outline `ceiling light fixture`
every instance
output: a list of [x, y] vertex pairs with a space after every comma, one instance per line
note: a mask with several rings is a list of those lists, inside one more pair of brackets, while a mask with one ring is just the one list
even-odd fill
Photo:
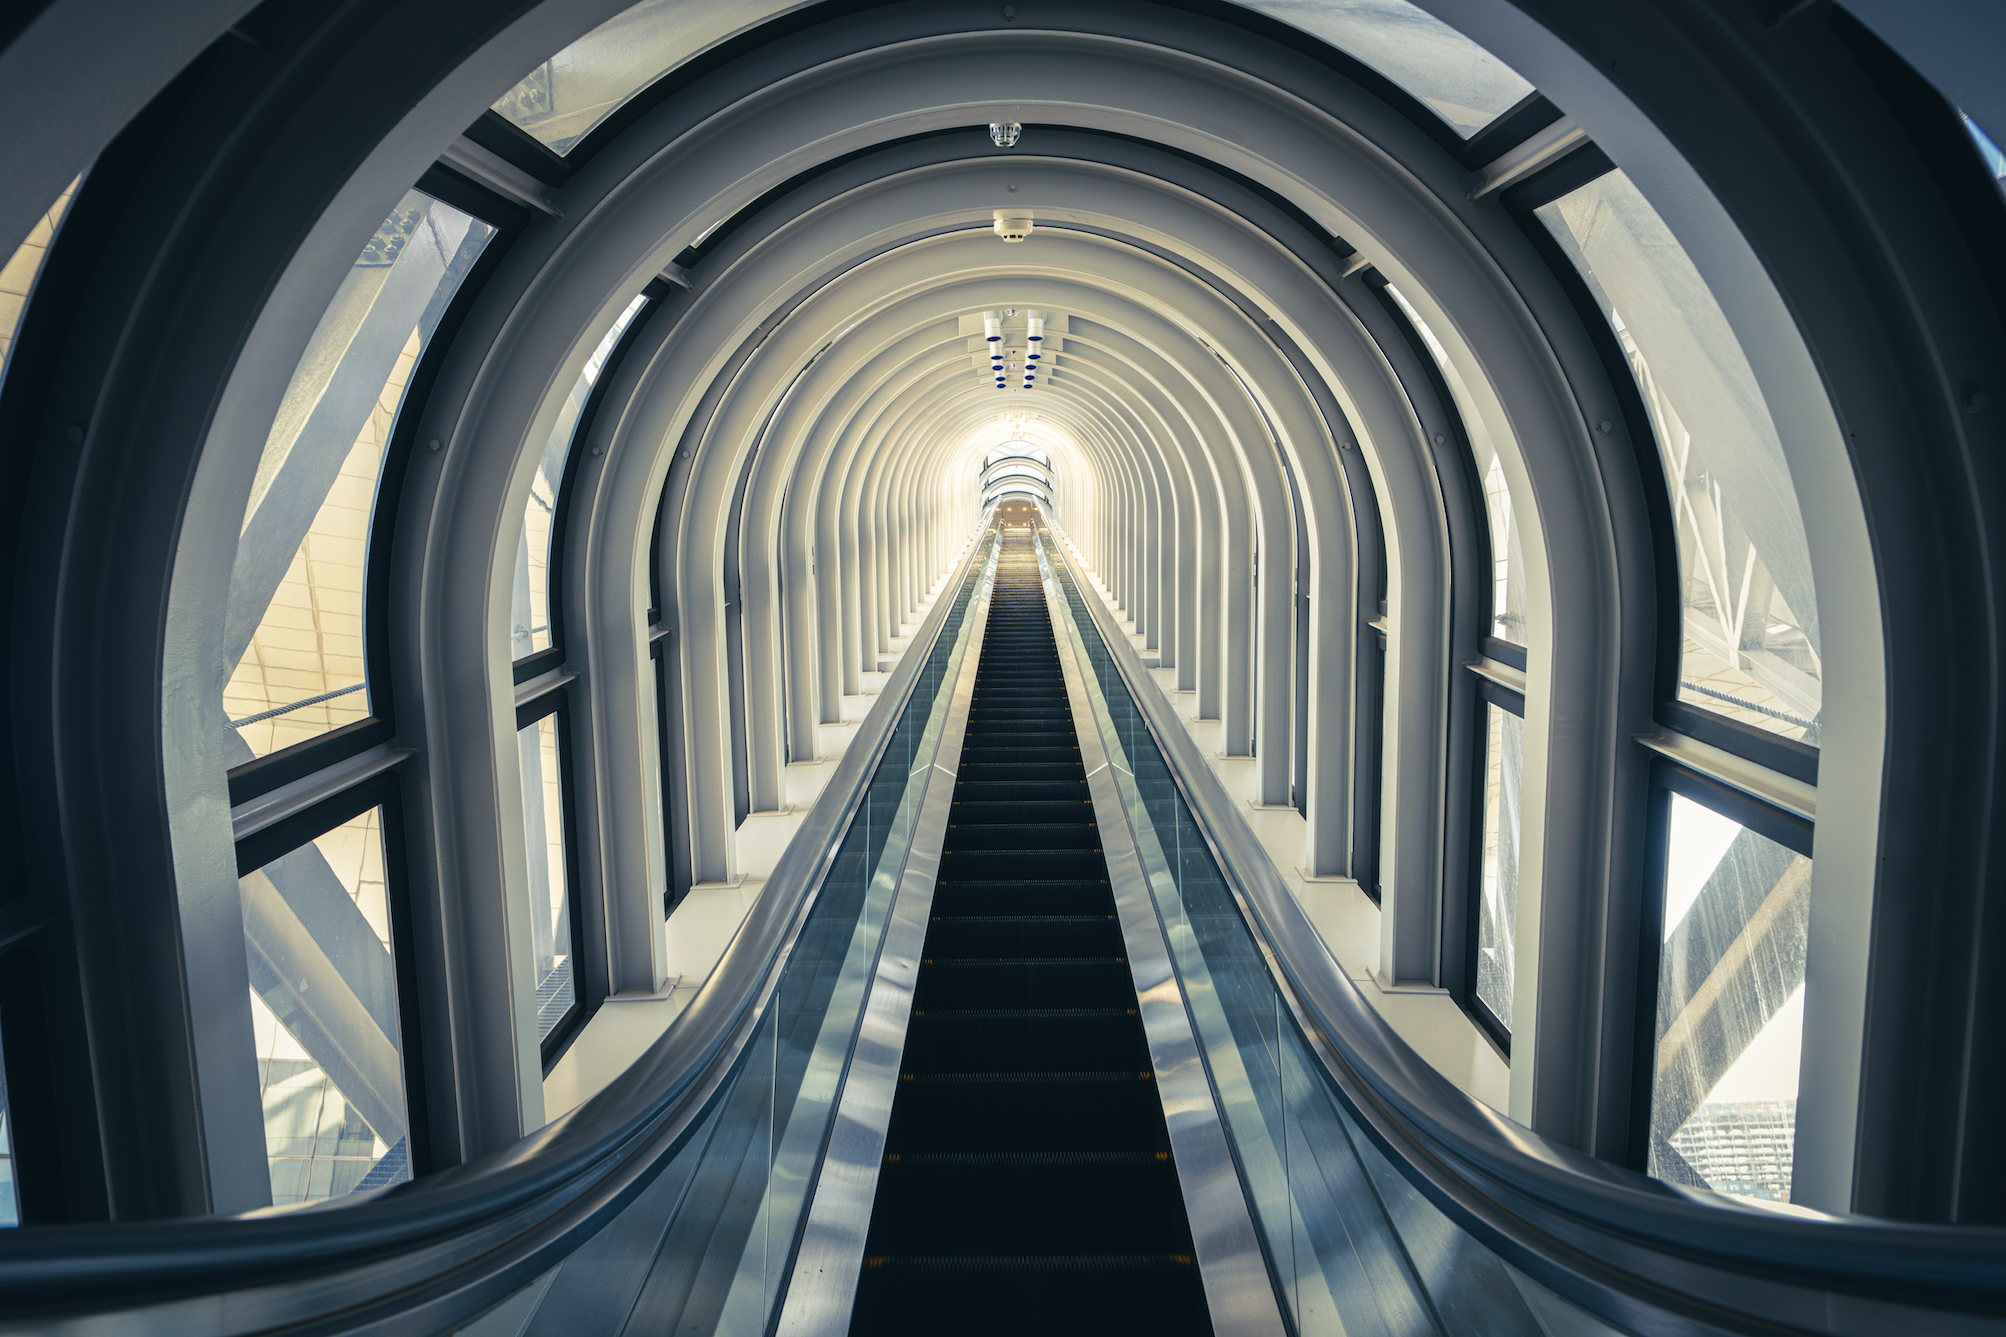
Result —
[[1006, 148], [1014, 147], [1020, 138], [1023, 128], [1022, 123], [1012, 122], [990, 123], [988, 129], [992, 141], [997, 147]]

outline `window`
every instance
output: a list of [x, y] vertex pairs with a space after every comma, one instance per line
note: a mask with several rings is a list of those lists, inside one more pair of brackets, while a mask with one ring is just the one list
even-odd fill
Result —
[[585, 404], [609, 355], [637, 312], [648, 300], [645, 294], [634, 297], [599, 343], [564, 400], [543, 452], [525, 505], [522, 535], [518, 545], [512, 614], [511, 657], [517, 660], [552, 647], [558, 639], [552, 624], [554, 613], [549, 584], [552, 544], [566, 463]]
[[0, 1228], [11, 1228], [19, 1225], [21, 1219], [13, 1169], [12, 1131], [7, 1090], [4, 1052], [0, 1054]]
[[1646, 1166], [1658, 1178], [1778, 1202], [1790, 1199], [1811, 881], [1810, 827], [1697, 777], [1661, 764], [1660, 819], [1664, 826], [1656, 1001], [1645, 1059], [1652, 1074]]
[[581, 988], [576, 965], [583, 933], [568, 842], [569, 806], [563, 691], [559, 689], [520, 709], [517, 720], [531, 921], [537, 1038], [548, 1064], [582, 1019]]
[[2006, 189], [2006, 155], [1992, 138], [1967, 115], [1960, 113], [1961, 120], [1972, 141], [1979, 151], [1987, 172]]
[[68, 208], [81, 178], [77, 178], [63, 191], [0, 270], [0, 378], [4, 378], [14, 338], [33, 288], [61, 220]]
[[493, 227], [416, 190], [408, 193], [363, 249], [323, 317], [288, 387], [265, 445], [244, 517], [227, 610], [223, 663], [228, 675], [223, 704], [238, 741], [234, 765], [317, 737], [371, 715], [364, 650], [365, 562], [370, 522], [387, 445], [412, 369], [454, 294], [492, 236]]
[[1524, 702], [1518, 695], [1486, 682], [1481, 687], [1485, 723], [1481, 839], [1470, 970], [1471, 1000], [1481, 1019], [1500, 1038], [1508, 1038], [1512, 1026], [1515, 948], [1524, 744]]
[[1533, 86], [1488, 51], [1453, 28], [1405, 0], [1239, 0], [1245, 6], [1312, 34], [1383, 74], [1436, 113], [1465, 140], [1534, 93]]
[[1492, 548], [1492, 592], [1488, 637], [1519, 647], [1527, 645], [1524, 561], [1520, 531], [1515, 522], [1512, 501], [1500, 457], [1486, 434], [1477, 449]]
[[568, 154], [599, 125], [637, 95], [692, 56], [792, 6], [770, 0], [749, 4], [741, 0], [643, 0], [575, 41], [538, 66], [494, 105], [492, 110], [559, 155]]
[[656, 692], [659, 819], [665, 844], [663, 910], [665, 919], [687, 895], [693, 883], [687, 826], [678, 681], [679, 667], [670, 630], [657, 625], [651, 629], [649, 651]]
[[398, 958], [403, 910], [385, 852], [385, 807], [378, 803], [342, 818], [306, 843], [241, 874], [240, 881], [256, 1052], [273, 1203], [280, 1206], [319, 1201], [408, 1180], [413, 1173], [404, 1019], [400, 1010]]
[[1677, 540], [1683, 630], [1677, 698], [1680, 703], [1815, 746], [1821, 700], [1820, 638], [1808, 543], [1781, 442], [1747, 357], [1706, 283], [1657, 213], [1621, 172], [1611, 172], [1538, 209], [1537, 215], [1579, 271], [1622, 346], [1648, 410], [1670, 495]]
[[1417, 331], [1443, 378], [1473, 449], [1489, 537], [1491, 556], [1491, 585], [1486, 638], [1517, 648], [1520, 653], [1503, 656], [1517, 667], [1524, 668], [1523, 648], [1528, 644], [1525, 587], [1525, 558], [1511, 494], [1497, 447], [1471, 398], [1461, 374], [1428, 323], [1394, 284], [1386, 283], [1385, 288]]

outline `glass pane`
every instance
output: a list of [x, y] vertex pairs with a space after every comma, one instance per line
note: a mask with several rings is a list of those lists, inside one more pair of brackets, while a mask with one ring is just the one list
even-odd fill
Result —
[[4, 378], [14, 338], [25, 310], [26, 304], [56, 231], [80, 181], [81, 177], [72, 180], [0, 270], [0, 380]]
[[604, 362], [636, 313], [647, 299], [637, 295], [598, 344], [564, 401], [540, 460], [524, 510], [523, 533], [518, 545], [512, 616], [512, 658], [519, 659], [553, 645], [548, 594], [549, 548], [564, 469], [580, 414]]
[[1681, 795], [1673, 795], [1670, 812], [1649, 1171], [1660, 1178], [1773, 1201], [1789, 1201], [1804, 997], [1803, 990], [1812, 861]]
[[408, 376], [450, 300], [495, 230], [488, 225], [413, 190], [365, 246], [321, 321], [290, 382], [264, 449], [243, 522], [227, 613], [223, 662], [230, 671], [223, 706], [241, 746], [234, 749], [236, 765], [368, 716], [363, 640], [364, 560], [378, 477]]
[[1378, 71], [1431, 108], [1466, 139], [1534, 92], [1534, 87], [1479, 44], [1405, 0], [1239, 0], [1244, 5], [1310, 33]]
[[625, 103], [680, 64], [727, 37], [798, 6], [798, 0], [644, 0], [569, 45], [535, 69], [492, 108], [558, 154], [566, 154]]
[[0, 1228], [10, 1228], [20, 1225], [19, 1203], [14, 1180], [10, 1109], [7, 1091], [4, 1053], [0, 1053]]
[[1496, 448], [1487, 440], [1478, 448], [1491, 538], [1493, 582], [1489, 636], [1519, 645], [1527, 644], [1523, 558], [1520, 533], [1515, 523], [1511, 496]]
[[383, 849], [381, 809], [372, 809], [240, 879], [258, 1066], [273, 1202], [281, 1206], [322, 1200], [411, 1178], [401, 1030]]
[[1580, 270], [1624, 347], [1652, 420], [1675, 512], [1684, 624], [1679, 700], [1815, 745], [1822, 691], [1817, 608], [1803, 521], [1777, 431], [1741, 346], [1701, 276], [1655, 211], [1622, 173], [1611, 172], [1538, 211], [1541, 218]]
[[1524, 719], [1491, 703], [1486, 703], [1487, 733], [1482, 865], [1481, 869], [1475, 995], [1501, 1025], [1509, 1030], [1513, 1016], [1514, 957], [1524, 732]]
[[1963, 125], [1979, 151], [1986, 169], [1995, 180], [2002, 182], [2002, 188], [2006, 188], [2006, 154], [1990, 136], [1974, 121], [1967, 115], [1960, 113]]
[[518, 731], [533, 927], [533, 958], [537, 990], [538, 1038], [543, 1040], [564, 1018], [576, 1000], [573, 964], [558, 717], [552, 713]]
[[1493, 587], [1488, 635], [1521, 646], [1529, 644], [1525, 610], [1525, 563], [1521, 536], [1515, 521], [1513, 502], [1497, 447], [1468, 393], [1464, 380], [1430, 325], [1397, 287], [1390, 283], [1385, 286], [1420, 335], [1448, 386], [1474, 453], [1483, 490], [1491, 546]]

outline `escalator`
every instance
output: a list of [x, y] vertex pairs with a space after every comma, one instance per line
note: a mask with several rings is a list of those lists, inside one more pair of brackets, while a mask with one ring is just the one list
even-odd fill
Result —
[[1417, 1058], [1345, 977], [1093, 586], [1091, 574], [1043, 527], [978, 535], [934, 602], [872, 709], [707, 979], [667, 1031], [581, 1108], [474, 1166], [355, 1197], [343, 1209], [20, 1232], [0, 1254], [0, 1334], [73, 1330], [564, 1337], [825, 1337], [918, 1333], [1216, 1332], [1221, 1337], [1585, 1337], [1807, 1333], [1830, 1337], [1997, 1332], [2006, 1297], [1999, 1232], [1781, 1213], [1644, 1179], [1502, 1121]]
[[1171, 1334], [1212, 1331], [1176, 1171], [1029, 530], [1006, 531], [976, 677], [850, 1330], [855, 1334], [1150, 1331]]

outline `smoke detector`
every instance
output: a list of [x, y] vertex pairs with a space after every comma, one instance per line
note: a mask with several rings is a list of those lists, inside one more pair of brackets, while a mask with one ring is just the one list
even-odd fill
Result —
[[994, 230], [1006, 243], [1019, 243], [1026, 239], [1034, 229], [1033, 219], [1027, 215], [1004, 210], [995, 210], [994, 215]]

